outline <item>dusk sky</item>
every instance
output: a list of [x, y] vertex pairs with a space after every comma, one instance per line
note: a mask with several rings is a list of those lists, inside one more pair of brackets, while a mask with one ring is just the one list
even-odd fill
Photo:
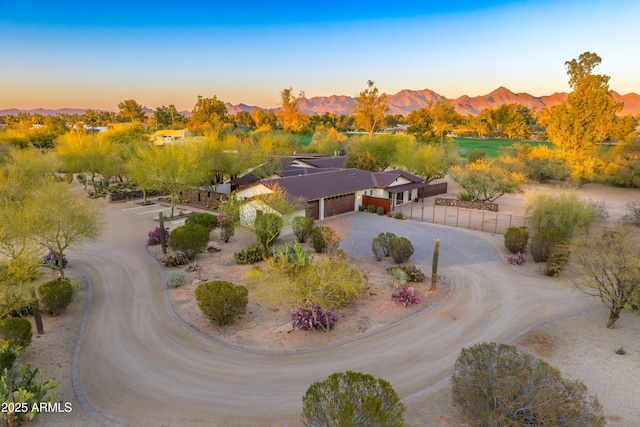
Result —
[[107, 2], [32, 0], [0, 0], [0, 108], [90, 108], [116, 111], [118, 102], [130, 98], [149, 108], [173, 104], [180, 110], [192, 110], [198, 95], [264, 107], [277, 107], [281, 90], [290, 86], [296, 94], [302, 89], [308, 97], [336, 94], [354, 96], [366, 87], [367, 80], [373, 80], [381, 92], [393, 94], [403, 89], [430, 89], [449, 98], [483, 95], [501, 86], [538, 96], [569, 90], [564, 63], [587, 51], [596, 52], [603, 60], [594, 72], [611, 76], [610, 88], [622, 94], [640, 91], [640, 0], [528, 1], [499, 0], [407, 1], [341, 1], [297, 2], [244, 0], [225, 3], [219, 1], [111, 0]]

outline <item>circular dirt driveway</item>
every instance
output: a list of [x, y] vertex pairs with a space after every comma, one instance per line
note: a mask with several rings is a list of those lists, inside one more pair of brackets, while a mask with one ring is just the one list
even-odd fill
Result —
[[473, 234], [465, 231], [356, 213], [333, 219], [336, 227], [346, 226], [350, 229], [342, 249], [364, 255], [371, 255], [371, 239], [385, 230], [409, 238], [415, 247], [414, 262], [430, 265], [434, 239], [441, 239], [440, 272], [455, 282], [455, 290], [442, 304], [389, 330], [337, 347], [304, 354], [284, 355], [264, 355], [224, 348], [186, 329], [171, 316], [165, 301], [159, 267], [142, 251], [147, 232], [156, 225], [149, 216], [123, 211], [123, 205], [106, 205], [105, 214], [109, 226], [101, 240], [74, 255], [77, 265], [92, 278], [94, 295], [78, 360], [78, 385], [88, 405], [108, 420], [128, 426], [275, 426], [300, 424], [301, 397], [310, 384], [335, 372], [349, 370], [361, 371], [387, 379], [402, 398], [412, 395], [448, 376], [461, 348], [480, 341], [505, 341], [538, 321], [586, 307], [589, 301], [543, 277], [524, 277], [515, 267], [505, 264], [490, 245]]

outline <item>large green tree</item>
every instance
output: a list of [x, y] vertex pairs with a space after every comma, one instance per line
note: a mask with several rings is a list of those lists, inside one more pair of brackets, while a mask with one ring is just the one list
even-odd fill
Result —
[[146, 114], [142, 105], [138, 104], [135, 100], [131, 99], [121, 101], [118, 105], [119, 112], [118, 115], [121, 122], [144, 122], [146, 118]]
[[78, 130], [64, 135], [59, 139], [56, 151], [57, 156], [61, 162], [64, 170], [68, 172], [77, 172], [88, 173], [91, 179], [92, 186], [95, 188], [95, 179], [101, 175], [108, 177], [107, 173], [114, 170], [114, 162], [119, 161], [114, 144], [107, 138], [100, 137]]
[[203, 131], [209, 129], [220, 131], [224, 129], [229, 123], [228, 113], [224, 103], [221, 99], [220, 101], [215, 94], [213, 98], [205, 98], [201, 96], [198, 96], [196, 104], [192, 110], [192, 114], [187, 124], [187, 128], [198, 131]]
[[363, 130], [368, 133], [370, 139], [372, 139], [374, 132], [384, 125], [387, 111], [386, 100], [387, 94], [379, 94], [378, 88], [374, 86], [374, 81], [368, 80], [366, 89], [360, 92], [353, 107], [354, 115], [354, 127]]
[[621, 111], [623, 104], [615, 102], [609, 86], [609, 76], [593, 74], [593, 69], [601, 63], [601, 58], [595, 53], [585, 52], [577, 58], [565, 63], [572, 91], [564, 102], [549, 109], [540, 111], [538, 117], [541, 124], [545, 126], [549, 139], [554, 145], [559, 155], [569, 164], [577, 166], [572, 174], [573, 179], [581, 181], [591, 180], [595, 171], [583, 167], [586, 160], [597, 156], [598, 144], [606, 140], [624, 140], [632, 134], [633, 129], [628, 121], [621, 121], [616, 114]]
[[186, 121], [185, 116], [178, 112], [175, 105], [171, 104], [168, 106], [162, 106], [157, 108], [154, 112], [152, 117], [154, 121], [155, 125], [158, 129], [179, 129], [183, 127]]
[[304, 93], [302, 90], [297, 97], [292, 94], [293, 89], [290, 87], [284, 89], [281, 93], [281, 98], [282, 110], [277, 114], [284, 130], [296, 133], [305, 132], [310, 121], [309, 117], [305, 114], [299, 111], [298, 106], [299, 100], [304, 97]]

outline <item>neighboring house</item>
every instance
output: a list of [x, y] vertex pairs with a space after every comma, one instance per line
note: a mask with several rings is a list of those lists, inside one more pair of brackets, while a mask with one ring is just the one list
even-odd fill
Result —
[[261, 180], [238, 191], [237, 195], [239, 200], [248, 200], [258, 195], [268, 193], [277, 185], [293, 197], [300, 198], [309, 204], [305, 215], [320, 220], [328, 217], [357, 210], [361, 206], [375, 205], [384, 207], [386, 213], [392, 210], [398, 205], [415, 199], [420, 195], [424, 194], [425, 188], [429, 186], [421, 178], [403, 171], [397, 170], [381, 172], [370, 172], [357, 169], [333, 169], [315, 170], [311, 173], [309, 167], [299, 167], [299, 173], [290, 175], [277, 179]]
[[152, 134], [152, 139], [155, 145], [164, 145], [164, 144], [191, 137], [192, 135], [191, 131], [184, 129], [178, 130], [159, 130]]

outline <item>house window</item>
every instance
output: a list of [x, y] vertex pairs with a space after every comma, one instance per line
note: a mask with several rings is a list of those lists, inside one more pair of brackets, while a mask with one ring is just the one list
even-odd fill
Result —
[[396, 200], [398, 204], [404, 203], [403, 202], [403, 200], [404, 192], [399, 192], [398, 194], [397, 192]]

